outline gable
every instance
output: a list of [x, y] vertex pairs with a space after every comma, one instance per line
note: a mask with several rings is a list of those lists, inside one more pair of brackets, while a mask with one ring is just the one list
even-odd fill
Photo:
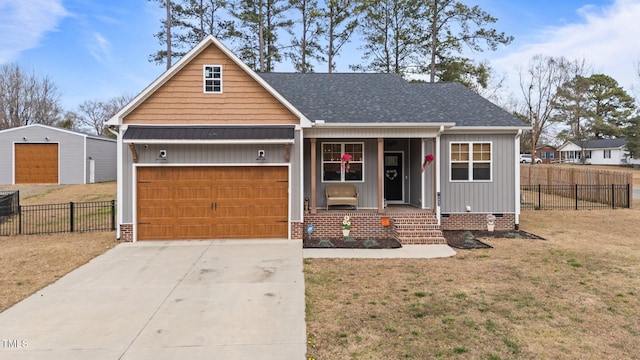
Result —
[[[251, 125], [278, 124], [296, 125], [300, 122], [299, 118], [218, 48], [214, 44], [210, 44], [141, 103], [122, 120], [124, 124], [183, 124], [187, 125], [224, 124]], [[222, 65], [223, 92], [219, 94], [208, 94], [203, 91], [203, 65]]]

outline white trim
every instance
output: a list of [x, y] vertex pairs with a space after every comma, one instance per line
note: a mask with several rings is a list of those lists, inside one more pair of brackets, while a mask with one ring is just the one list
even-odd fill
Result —
[[396, 123], [392, 122], [385, 123], [365, 122], [354, 122], [326, 123], [320, 120], [316, 120], [313, 124], [313, 128], [351, 128], [356, 127], [389, 128], [406, 128], [429, 129], [437, 129], [444, 126], [445, 127], [453, 128], [456, 124], [452, 122], [442, 123], [435, 123], [425, 122], [421, 123], [413, 122], [409, 122], [405, 123], [401, 122]]
[[292, 167], [290, 163], [268, 163], [264, 164], [246, 163], [236, 163], [232, 164], [226, 163], [186, 163], [172, 164], [132, 163], [131, 190], [131, 198], [133, 235], [132, 242], [138, 242], [138, 231], [137, 227], [138, 223], [137, 204], [137, 168], [142, 167], [152, 167], [156, 168], [169, 167], [286, 167], [288, 172], [288, 219], [287, 240], [291, 240], [291, 230], [292, 198], [291, 194], [292, 180]]
[[[449, 169], [449, 182], [456, 183], [486, 183], [493, 182], [494, 156], [494, 152], [493, 141], [489, 140], [485, 141], [449, 141], [449, 157], [447, 161]], [[466, 163], [469, 165], [468, 170], [467, 179], [465, 180], [452, 179], [453, 176], [452, 171], [452, 144], [469, 144], [468, 153], [469, 157]], [[474, 167], [473, 164], [478, 163], [488, 163], [485, 161], [474, 161], [473, 156], [473, 144], [490, 144], [490, 159], [489, 163], [490, 167], [489, 179], [485, 179], [475, 180], [473, 177], [473, 171]], [[456, 163], [462, 163], [465, 161], [461, 160], [460, 161], [456, 161]]]
[[293, 144], [295, 139], [254, 139], [240, 140], [236, 139], [216, 140], [165, 140], [159, 139], [151, 140], [137, 139], [133, 140], [129, 139], [130, 140], [123, 140], [124, 143], [153, 144], [222, 144]]
[[297, 109], [255, 72], [246, 65], [242, 61], [217, 39], [210, 34], [199, 43], [169, 69], [149, 85], [110, 119], [105, 124], [109, 126], [115, 126], [122, 125], [123, 119], [128, 115], [150, 96], [194, 59], [198, 55], [211, 45], [215, 46], [273, 96], [290, 111], [299, 118], [301, 127], [311, 127], [311, 123], [302, 112]]
[[[386, 200], [388, 204], [406, 204], [405, 193], [406, 192], [405, 185], [405, 156], [405, 151], [399, 150], [389, 150], [383, 152], [383, 171], [386, 164], [386, 153], [401, 153], [401, 162], [402, 166], [401, 167], [402, 175], [401, 179], [402, 193], [402, 200], [397, 200], [389, 201], [389, 199], [386, 199], [386, 188], [383, 181], [383, 196], [385, 200]], [[386, 177], [386, 174], [383, 175]]]
[[[206, 94], [223, 94], [223, 65], [219, 65], [203, 64], [203, 93]], [[212, 68], [212, 74], [216, 74], [213, 68], [219, 67], [220, 78], [206, 78], [206, 72], [208, 67]], [[211, 87], [215, 87], [215, 81], [219, 81], [220, 85], [219, 84], [220, 90], [218, 91], [213, 90], [211, 91], [207, 91], [207, 81], [211, 81], [214, 83]]]
[[[321, 161], [320, 159], [321, 169], [321, 183], [365, 183], [365, 143], [357, 141], [330, 141], [326, 142], [320, 142], [320, 153]], [[345, 153], [345, 145], [350, 144], [358, 144], [362, 146], [362, 160], [360, 161], [354, 162], [362, 165], [362, 180], [345, 180], [345, 172], [343, 171], [341, 166], [340, 176], [340, 180], [324, 180], [324, 164], [325, 162], [323, 158], [323, 144], [338, 144], [342, 147], [340, 153], [343, 154]], [[332, 161], [326, 163], [337, 163]], [[340, 165], [342, 165], [340, 160]]]
[[87, 155], [87, 137], [83, 138], [83, 184], [88, 184], [89, 182], [87, 178], [87, 160], [88, 162]]
[[441, 149], [441, 136], [444, 131], [444, 127], [441, 127], [435, 138], [436, 140], [434, 151], [436, 157], [435, 161], [436, 161], [435, 173], [436, 172], [435, 178], [436, 184], [436, 190], [434, 202], [435, 202], [436, 214], [438, 225], [441, 225], [441, 169], [441, 165], [444, 160], [444, 153]]

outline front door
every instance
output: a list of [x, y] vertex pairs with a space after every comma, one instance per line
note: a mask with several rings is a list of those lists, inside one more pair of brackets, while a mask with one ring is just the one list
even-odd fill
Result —
[[385, 152], [384, 161], [384, 192], [387, 203], [404, 203], [404, 191], [403, 184], [404, 186], [403, 175], [403, 152]]

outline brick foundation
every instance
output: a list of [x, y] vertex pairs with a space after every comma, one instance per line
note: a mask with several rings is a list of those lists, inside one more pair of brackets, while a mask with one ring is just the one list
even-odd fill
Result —
[[291, 225], [291, 239], [294, 240], [299, 240], [303, 239], [304, 229], [304, 223], [300, 222], [292, 222]]
[[120, 224], [120, 241], [125, 242], [132, 242], [133, 240], [133, 224]]
[[[389, 217], [389, 215], [379, 214], [371, 212], [346, 211], [335, 211], [312, 214], [305, 215], [304, 223], [301, 223], [301, 236], [308, 237], [307, 230], [308, 225], [313, 225], [314, 229], [312, 236], [329, 238], [342, 237], [342, 222], [345, 215], [349, 216], [351, 220], [351, 225], [350, 236], [361, 238], [381, 238], [389, 236], [393, 236], [392, 231], [392, 226], [384, 227], [381, 224], [381, 217]], [[293, 236], [293, 225], [292, 227], [292, 238]]]
[[[454, 214], [442, 214], [441, 221], [441, 226], [442, 230], [486, 230], [487, 226], [486, 213], [458, 213]], [[494, 214], [496, 217], [494, 230], [511, 230], [515, 229], [515, 214]]]

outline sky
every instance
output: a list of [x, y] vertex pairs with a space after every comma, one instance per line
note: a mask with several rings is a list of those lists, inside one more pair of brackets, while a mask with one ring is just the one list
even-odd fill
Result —
[[[165, 66], [149, 62], [148, 56], [161, 48], [153, 34], [159, 30], [163, 11], [154, 0], [0, 0], [0, 64], [15, 63], [41, 77], [48, 77], [58, 88], [64, 110], [76, 110], [79, 104], [87, 100], [105, 100], [125, 94], [136, 95], [165, 71]], [[488, 61], [497, 75], [505, 77], [506, 93], [513, 93], [517, 99], [519, 92], [518, 71], [524, 69], [535, 54], [586, 60], [595, 73], [603, 73], [612, 77], [632, 95], [640, 86], [636, 70], [640, 57], [640, 0], [463, 0], [469, 6], [476, 5], [500, 20], [492, 27], [516, 38], [511, 45], [501, 47], [495, 52], [489, 51], [467, 55], [475, 59]], [[361, 61], [358, 34], [337, 59], [337, 71], [350, 72], [348, 65]], [[293, 71], [292, 66], [284, 63], [276, 66], [276, 71]], [[322, 66], [315, 71], [325, 71]]]

